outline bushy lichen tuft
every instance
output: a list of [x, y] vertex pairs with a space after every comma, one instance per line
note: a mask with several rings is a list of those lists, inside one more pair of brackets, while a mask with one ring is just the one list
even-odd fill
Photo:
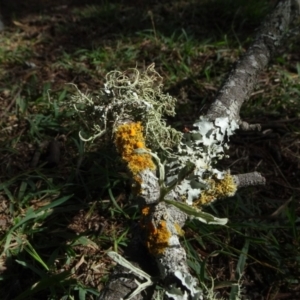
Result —
[[106, 82], [97, 97], [93, 97], [84, 94], [78, 90], [72, 99], [72, 103], [82, 117], [79, 119], [84, 120], [84, 124], [91, 137], [85, 140], [92, 140], [103, 135], [112, 136], [120, 125], [129, 122], [141, 122], [144, 128], [145, 142], [148, 147], [151, 145], [151, 150], [167, 152], [172, 148], [178, 145], [183, 134], [168, 126], [162, 116], [174, 116], [176, 99], [169, 95], [163, 92], [163, 88], [162, 77], [154, 70], [154, 63], [143, 71], [133, 68], [124, 72], [116, 71], [109, 72], [106, 76]]

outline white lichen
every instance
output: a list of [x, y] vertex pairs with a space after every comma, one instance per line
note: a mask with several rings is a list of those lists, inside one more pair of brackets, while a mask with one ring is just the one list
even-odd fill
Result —
[[175, 193], [185, 199], [188, 204], [192, 205], [195, 199], [199, 199], [201, 192], [210, 188], [209, 183], [210, 178], [223, 179], [226, 172], [218, 170], [215, 166], [216, 162], [225, 156], [225, 150], [228, 149], [228, 139], [238, 127], [237, 123], [227, 117], [218, 118], [213, 122], [208, 120], [204, 117], [202, 117], [194, 124], [195, 130], [185, 133], [181, 142], [178, 146], [176, 158], [170, 159], [166, 164], [166, 184], [168, 185], [177, 180], [181, 170], [189, 163], [194, 164], [194, 171], [178, 183], [175, 189]]

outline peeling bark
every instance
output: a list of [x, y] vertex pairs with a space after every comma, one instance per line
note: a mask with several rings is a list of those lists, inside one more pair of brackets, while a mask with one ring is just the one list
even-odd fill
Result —
[[[136, 289], [137, 285], [134, 280], [137, 279], [135, 275], [131, 274], [129, 270], [121, 266], [117, 266], [111, 275], [108, 283], [104, 290], [101, 291], [101, 294], [98, 300], [115, 300], [126, 299], [127, 296]], [[147, 299], [145, 294], [140, 294], [135, 296], [132, 300], [138, 300]], [[150, 299], [152, 298], [147, 298]]]

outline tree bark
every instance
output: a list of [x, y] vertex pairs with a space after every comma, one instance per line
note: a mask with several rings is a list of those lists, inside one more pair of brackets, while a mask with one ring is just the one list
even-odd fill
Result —
[[290, 25], [296, 17], [299, 17], [300, 0], [284, 0], [279, 2], [272, 13], [268, 16], [259, 29], [254, 41], [247, 51], [238, 61], [228, 76], [225, 82], [217, 94], [216, 98], [210, 107], [206, 115], [210, 120], [214, 120], [219, 117], [227, 116], [231, 119], [235, 120], [240, 124], [242, 129], [253, 129], [259, 127], [258, 125], [250, 126], [246, 123], [241, 121], [239, 113], [244, 102], [248, 100], [255, 87], [259, 73], [266, 67], [279, 45], [282, 39], [288, 31]]

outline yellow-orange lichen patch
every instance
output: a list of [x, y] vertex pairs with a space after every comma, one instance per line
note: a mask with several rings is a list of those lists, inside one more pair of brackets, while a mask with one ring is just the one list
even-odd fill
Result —
[[148, 206], [144, 206], [146, 207], [142, 208], [141, 212], [143, 216], [147, 216], [148, 215], [150, 211], [150, 207]]
[[139, 121], [135, 123], [128, 123], [120, 125], [117, 129], [115, 136], [115, 144], [124, 161], [126, 162], [130, 171], [135, 175], [143, 170], [148, 169], [155, 170], [155, 164], [153, 163], [151, 155], [147, 153], [137, 153], [136, 150], [139, 149], [146, 149], [145, 144], [145, 140], [143, 134], [143, 127]]
[[174, 226], [178, 235], [180, 236], [184, 236], [184, 231], [178, 223], [174, 223]]
[[165, 250], [168, 246], [169, 244], [169, 240], [171, 236], [171, 232], [168, 230], [166, 221], [162, 220], [161, 220], [156, 228], [152, 223], [148, 224], [146, 229], [148, 234], [147, 239], [146, 245], [149, 250], [150, 253], [156, 256], [157, 255], [163, 254]]
[[145, 146], [143, 142], [137, 142], [136, 145], [137, 148], [145, 148]]
[[196, 206], [208, 204], [213, 201], [217, 199], [229, 197], [234, 195], [237, 189], [237, 187], [232, 176], [229, 173], [225, 174], [224, 178], [220, 180], [218, 179], [211, 179], [210, 184], [211, 184], [211, 188], [202, 192], [200, 196], [200, 199], [193, 204]]
[[132, 190], [133, 194], [137, 195], [141, 194], [142, 190], [142, 179], [138, 174], [133, 176]]

